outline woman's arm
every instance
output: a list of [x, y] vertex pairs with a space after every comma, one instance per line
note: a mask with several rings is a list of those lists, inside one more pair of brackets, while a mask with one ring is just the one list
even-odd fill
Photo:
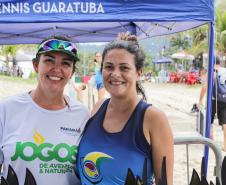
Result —
[[174, 143], [172, 131], [170, 127], [166, 116], [164, 113], [153, 107], [149, 107], [145, 114], [144, 123], [144, 133], [146, 138], [150, 144], [151, 146], [153, 166], [156, 183], [161, 177], [162, 166], [162, 162], [164, 155], [166, 158], [166, 166], [167, 180], [168, 184], [166, 185], [173, 185], [173, 178], [174, 156]]
[[106, 99], [101, 99], [103, 100], [99, 100], [94, 106], [91, 111], [91, 116], [95, 115], [96, 113], [99, 109], [105, 100]]
[[207, 88], [206, 85], [207, 84], [203, 84], [201, 88], [199, 99], [199, 107], [202, 106], [203, 106], [203, 99], [206, 93]]

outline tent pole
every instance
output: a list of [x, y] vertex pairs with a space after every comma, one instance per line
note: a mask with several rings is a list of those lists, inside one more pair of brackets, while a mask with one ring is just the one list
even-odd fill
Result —
[[[214, 23], [212, 22], [210, 22], [208, 27], [209, 29], [208, 36], [209, 54], [208, 71], [208, 77], [207, 94], [207, 101], [206, 118], [206, 126], [205, 137], [210, 138], [210, 128], [212, 105], [212, 96], [213, 80], [213, 76], [214, 58]], [[208, 163], [209, 149], [209, 148], [206, 144], [204, 151], [205, 170], [205, 175], [207, 176]]]
[[136, 23], [135, 25], [132, 21], [131, 23], [130, 21], [131, 31], [132, 34], [137, 36]]
[[84, 47], [86, 47], [84, 43], [83, 46], [83, 78], [86, 74], [86, 48]]

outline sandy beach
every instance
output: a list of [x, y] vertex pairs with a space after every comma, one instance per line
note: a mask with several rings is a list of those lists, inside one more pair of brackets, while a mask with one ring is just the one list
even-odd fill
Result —
[[[198, 85], [194, 86], [190, 86], [182, 84], [165, 84], [143, 83], [145, 90], [148, 97], [148, 101], [161, 110], [165, 112], [169, 120], [169, 122], [173, 131], [174, 135], [181, 133], [184, 135], [197, 135], [196, 128], [196, 114], [190, 113], [192, 105], [198, 101], [201, 86]], [[174, 185], [188, 185], [187, 176], [187, 172], [186, 149], [185, 145], [175, 145], [175, 155], [174, 178]], [[0, 100], [6, 97], [33, 89], [36, 86], [33, 84], [21, 83], [8, 81], [0, 79]], [[189, 173], [191, 178], [192, 169], [195, 168], [200, 174], [200, 165], [201, 159], [203, 155], [203, 145], [190, 145], [189, 148]], [[215, 183], [215, 178], [213, 174], [214, 170], [215, 163], [215, 157], [212, 151], [210, 150], [209, 160], [208, 175], [208, 181], [212, 179]], [[217, 144], [222, 148], [223, 140], [223, 133], [220, 127], [216, 124], [214, 124], [214, 139]], [[87, 89], [83, 95], [84, 99], [87, 99]]]
[[[193, 104], [198, 102], [201, 85], [191, 86], [183, 84], [149, 84], [145, 83], [144, 86], [150, 102], [161, 110], [165, 112], [169, 120], [172, 129], [175, 136], [194, 136], [198, 135], [196, 128], [196, 121], [197, 117], [196, 113], [190, 113]], [[175, 155], [174, 178], [174, 185], [188, 185], [187, 174], [187, 168], [186, 145], [175, 145]], [[204, 153], [204, 145], [198, 144], [196, 145], [189, 145], [189, 178], [190, 180], [193, 168], [195, 168], [199, 174], [200, 173], [201, 165], [201, 160]], [[211, 148], [209, 154], [208, 175], [208, 181], [211, 180], [215, 183], [214, 168], [216, 165], [215, 156]], [[223, 145], [223, 133], [221, 127], [217, 125], [216, 120], [213, 125], [214, 135], [214, 139], [217, 145], [221, 148]]]

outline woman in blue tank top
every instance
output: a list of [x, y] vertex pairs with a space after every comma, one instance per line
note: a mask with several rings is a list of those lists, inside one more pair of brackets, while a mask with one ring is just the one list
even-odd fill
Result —
[[[105, 87], [111, 96], [111, 98], [97, 103], [92, 112], [92, 117], [88, 122], [84, 134], [80, 143], [77, 159], [77, 170], [80, 176], [82, 185], [88, 185], [92, 184], [101, 185], [125, 185], [129, 179], [137, 179], [134, 181], [143, 181], [143, 184], [152, 184], [160, 179], [161, 175], [162, 160], [165, 155], [166, 159], [166, 168], [168, 185], [173, 185], [173, 140], [172, 133], [165, 114], [152, 106], [145, 102], [146, 98], [142, 87], [139, 81], [144, 63], [145, 57], [138, 44], [136, 36], [125, 34], [121, 34], [119, 38], [106, 46], [103, 52], [101, 69]], [[137, 94], [142, 93], [143, 98], [141, 100]], [[137, 183], [131, 183], [134, 185]]]

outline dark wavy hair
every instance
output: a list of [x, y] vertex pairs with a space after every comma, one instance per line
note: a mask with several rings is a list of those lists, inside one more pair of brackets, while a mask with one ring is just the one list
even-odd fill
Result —
[[[134, 56], [134, 60], [136, 69], [139, 70], [143, 69], [144, 65], [145, 57], [145, 55], [143, 51], [140, 47], [136, 36], [128, 33], [120, 33], [117, 39], [113, 41], [106, 45], [106, 47], [104, 48], [102, 56], [101, 71], [102, 72], [104, 58], [108, 52], [114, 49], [124, 49], [130, 53]], [[137, 93], [142, 95], [142, 99], [146, 101], [148, 101], [147, 100], [144, 89], [139, 80], [136, 83], [136, 87]]]

